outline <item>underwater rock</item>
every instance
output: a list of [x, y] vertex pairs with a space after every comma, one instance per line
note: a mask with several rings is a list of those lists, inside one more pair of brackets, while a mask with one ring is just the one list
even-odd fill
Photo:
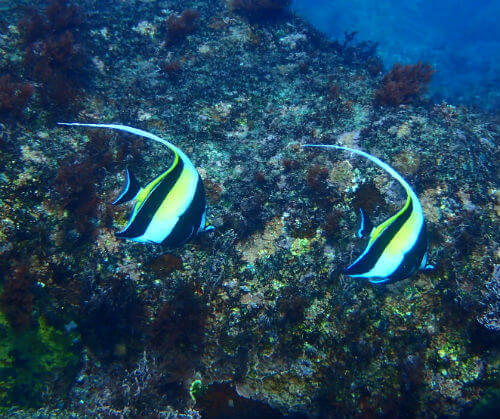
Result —
[[85, 71], [87, 60], [82, 48], [75, 42], [75, 37], [84, 20], [82, 10], [76, 5], [63, 0], [54, 0], [46, 6], [44, 13], [39, 13], [32, 9], [19, 23], [19, 29], [22, 34], [25, 48], [24, 55], [24, 63], [28, 74], [40, 83], [38, 91], [45, 106], [58, 108], [60, 114], [63, 108], [66, 113], [70, 105], [75, 108], [79, 105], [77, 98], [82, 95], [81, 85], [84, 84], [82, 75]]
[[194, 31], [198, 25], [197, 21], [200, 16], [199, 12], [193, 9], [186, 9], [178, 16], [170, 15], [166, 22], [167, 36], [167, 42], [170, 44], [178, 42]]
[[[73, 57], [66, 48], [81, 45], [103, 64], [78, 100], [79, 120], [131, 124], [175, 141], [196, 163], [207, 187], [208, 215], [216, 230], [175, 250], [119, 241], [112, 235], [119, 225], [125, 225], [134, 206], [117, 210], [106, 204], [118, 195], [126, 167], [132, 168], [140, 179], [155, 179], [175, 158], [165, 148], [124, 135], [118, 139], [104, 134], [56, 129], [45, 116], [55, 110], [36, 96], [46, 83], [32, 72], [35, 91], [25, 112], [0, 126], [0, 302], [8, 290], [20, 288], [15, 301], [24, 301], [23, 313], [11, 315], [28, 326], [16, 332], [8, 316], [22, 306], [2, 303], [0, 319], [0, 384], [0, 416], [121, 417], [199, 417], [246, 411], [287, 417], [389, 417], [464, 416], [489, 398], [498, 381], [498, 334], [493, 327], [497, 317], [493, 269], [499, 256], [497, 149], [500, 132], [498, 117], [474, 109], [446, 104], [433, 105], [414, 96], [403, 106], [377, 106], [373, 97], [383, 81], [372, 47], [355, 43], [353, 33], [338, 41], [330, 40], [284, 7], [269, 20], [234, 10], [217, 0], [150, 2], [104, 2], [86, 0], [78, 4], [86, 16], [81, 25], [71, 17], [71, 3], [59, 2], [59, 35], [34, 31], [36, 19], [46, 26], [50, 20], [44, 7], [34, 14], [32, 34], [23, 41], [23, 34], [7, 26], [0, 47], [7, 52], [8, 74], [20, 74], [21, 84], [31, 83], [21, 68], [26, 46], [37, 53], [60, 40], [63, 63], [48, 65], [53, 74], [62, 71], [75, 82], [86, 66], [71, 71]], [[398, 168], [419, 195], [428, 226], [430, 246], [429, 260], [437, 269], [389, 286], [373, 286], [340, 273], [366, 245], [354, 235], [360, 219], [353, 206], [370, 206], [376, 225], [400, 208], [405, 192], [375, 168], [352, 156], [304, 152], [302, 143], [339, 144], [365, 150]], [[173, 43], [167, 42], [167, 20], [188, 7], [199, 12], [193, 32]], [[21, 7], [4, 11], [4, 20], [17, 23], [26, 13]], [[30, 283], [14, 282], [16, 267], [28, 266]], [[34, 357], [15, 336], [30, 336], [26, 342], [36, 348]], [[192, 398], [191, 384], [201, 380], [203, 390]], [[13, 384], [21, 376], [23, 392]]]

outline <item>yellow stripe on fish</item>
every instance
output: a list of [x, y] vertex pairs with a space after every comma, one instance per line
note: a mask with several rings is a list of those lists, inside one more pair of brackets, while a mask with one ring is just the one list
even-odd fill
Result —
[[[410, 276], [419, 269], [431, 268], [431, 266], [426, 266], [428, 245], [426, 227], [422, 207], [414, 191], [404, 178], [390, 166], [376, 157], [360, 150], [352, 149], [348, 147], [332, 145], [316, 145], [308, 144], [303, 147], [316, 147], [331, 148], [349, 151], [369, 159], [391, 175], [406, 189], [407, 199], [403, 208], [390, 218], [371, 230], [367, 246], [361, 255], [343, 272], [352, 277], [365, 278], [374, 283], [378, 283], [401, 280]], [[362, 226], [360, 230], [364, 230], [365, 221], [364, 216], [364, 211], [361, 211], [362, 219]]]
[[134, 200], [135, 206], [130, 219], [126, 227], [115, 236], [139, 242], [160, 244], [168, 246], [178, 246], [185, 243], [200, 233], [213, 229], [206, 219], [206, 196], [201, 177], [190, 160], [180, 149], [169, 142], [151, 133], [136, 128], [115, 124], [58, 123], [62, 125], [92, 127], [113, 129], [148, 138], [166, 145], [174, 154], [174, 161], [168, 169], [144, 187], [141, 187], [131, 172], [127, 169], [127, 182], [123, 191], [113, 204], [117, 204]]

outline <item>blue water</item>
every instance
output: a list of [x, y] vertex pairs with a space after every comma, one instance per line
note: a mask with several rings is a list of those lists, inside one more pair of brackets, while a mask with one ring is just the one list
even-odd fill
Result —
[[500, 14], [500, 0], [461, 1], [451, 0], [432, 1], [428, 0], [415, 0], [408, 2], [393, 0], [294, 0], [293, 8], [312, 23], [319, 29], [335, 39], [342, 39], [345, 31], [358, 31], [358, 40], [371, 40], [379, 43], [379, 55], [383, 60], [386, 68], [390, 68], [394, 62], [413, 63], [419, 60], [430, 63], [435, 67], [436, 71], [430, 90], [431, 97], [437, 101], [444, 100], [453, 104], [478, 105], [487, 110], [500, 110], [500, 26], [497, 21]]

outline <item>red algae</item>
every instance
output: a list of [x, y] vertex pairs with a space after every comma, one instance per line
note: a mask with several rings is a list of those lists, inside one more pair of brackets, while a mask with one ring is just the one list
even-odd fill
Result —
[[27, 328], [30, 324], [34, 306], [34, 296], [33, 291], [34, 283], [32, 278], [26, 265], [21, 265], [16, 267], [10, 275], [7, 275], [3, 289], [0, 295], [0, 309], [6, 316], [13, 329], [20, 330]]
[[402, 65], [398, 63], [394, 64], [393, 68], [385, 75], [382, 86], [375, 92], [375, 99], [378, 104], [382, 105], [395, 106], [410, 103], [416, 101], [425, 89], [435, 71], [430, 65], [419, 62], [414, 65]]
[[22, 112], [26, 106], [27, 103], [33, 94], [34, 89], [32, 85], [28, 83], [15, 82], [10, 74], [8, 74], [0, 77], [0, 113], [5, 113], [16, 116]]

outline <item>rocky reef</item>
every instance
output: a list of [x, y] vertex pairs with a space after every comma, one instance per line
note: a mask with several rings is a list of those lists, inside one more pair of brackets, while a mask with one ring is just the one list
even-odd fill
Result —
[[[42, 2], [38, 9], [6, 8], [1, 18], [0, 55], [0, 98], [5, 98], [0, 126], [0, 412], [1, 416], [239, 418], [272, 417], [480, 417], [498, 405], [499, 331], [500, 196], [498, 181], [500, 117], [477, 110], [427, 102], [420, 85], [409, 101], [379, 100], [385, 80], [372, 44], [356, 43], [352, 33], [343, 41], [330, 41], [288, 10], [286, 1], [148, 1], [104, 2], [83, 0], [76, 7], [65, 1]], [[124, 182], [124, 168], [132, 168], [140, 180], [152, 179], [171, 165], [171, 154], [159, 145], [130, 135], [55, 126], [61, 118], [84, 122], [117, 122], [148, 130], [172, 141], [189, 155], [205, 181], [209, 218], [217, 229], [180, 248], [170, 249], [119, 240], [113, 234], [126, 224], [131, 207], [110, 205]], [[429, 260], [436, 269], [393, 284], [375, 285], [342, 275], [341, 271], [363, 251], [363, 241], [355, 238], [359, 206], [368, 210], [374, 221], [381, 222], [404, 205], [404, 190], [376, 167], [346, 153], [301, 149], [304, 143], [339, 144], [364, 149], [394, 166], [411, 184], [422, 201], [430, 238]], [[26, 33], [35, 19], [52, 28], [43, 35]], [[27, 57], [47, 71], [50, 75], [26, 66]]]

